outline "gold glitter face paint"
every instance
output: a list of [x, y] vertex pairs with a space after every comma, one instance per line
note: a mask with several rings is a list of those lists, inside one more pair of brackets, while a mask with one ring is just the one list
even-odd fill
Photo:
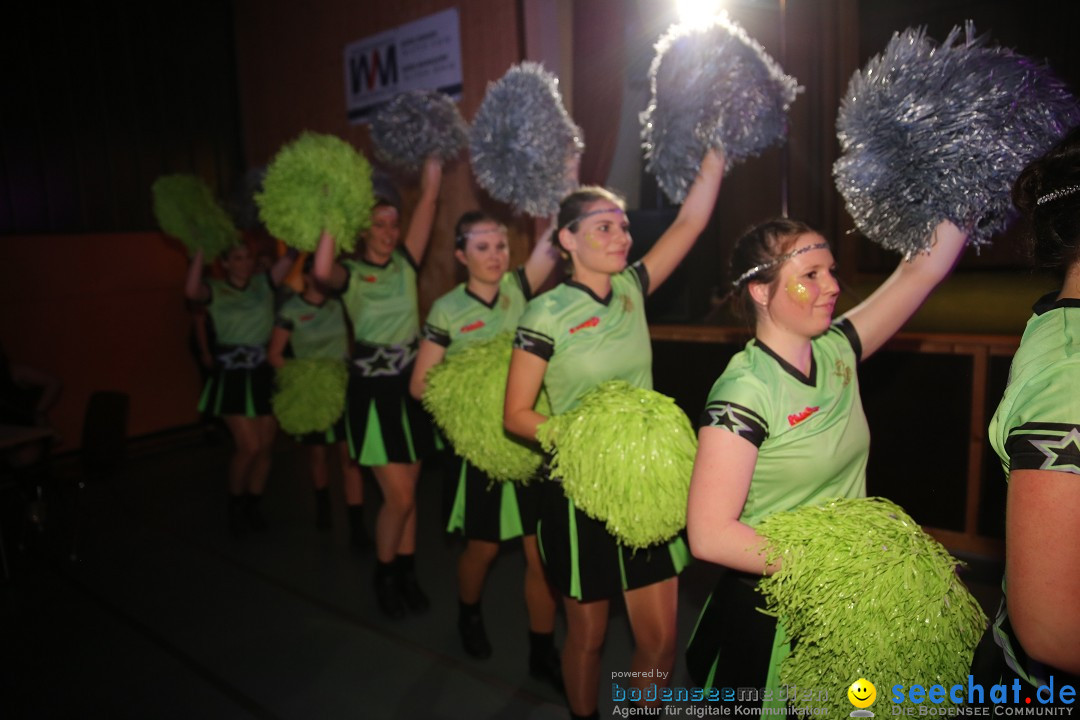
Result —
[[796, 278], [791, 278], [788, 282], [785, 289], [788, 295], [792, 300], [801, 305], [807, 305], [810, 301], [810, 291], [803, 283]]
[[605, 244], [597, 239], [596, 238], [591, 230], [586, 232], [584, 238], [589, 248], [593, 250], [602, 250], [605, 246]]

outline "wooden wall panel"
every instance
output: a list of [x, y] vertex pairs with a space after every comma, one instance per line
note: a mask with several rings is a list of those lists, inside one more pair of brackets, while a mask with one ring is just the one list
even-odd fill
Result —
[[[519, 3], [502, 0], [416, 0], [406, 3], [357, 3], [346, 0], [332, 0], [302, 7], [284, 0], [236, 0], [236, 21], [238, 81], [245, 150], [251, 166], [266, 164], [281, 145], [307, 130], [338, 135], [371, 156], [367, 125], [350, 125], [346, 117], [345, 98], [344, 48], [349, 43], [455, 6], [459, 11], [464, 89], [459, 109], [467, 120], [472, 118], [490, 81], [500, 78], [511, 65], [523, 58]], [[430, 251], [423, 264], [420, 280], [421, 307], [425, 312], [435, 298], [449, 290], [460, 277], [452, 253], [453, 226], [461, 213], [480, 205], [499, 214], [513, 225], [512, 262], [524, 262], [530, 242], [523, 223], [514, 223], [505, 208], [489, 202], [472, 181], [466, 157], [446, 168]], [[398, 184], [402, 191], [406, 223], [417, 189], [403, 182]]]

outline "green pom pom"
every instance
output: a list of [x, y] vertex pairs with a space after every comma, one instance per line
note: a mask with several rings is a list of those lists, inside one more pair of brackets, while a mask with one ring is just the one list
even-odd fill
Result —
[[307, 132], [279, 151], [268, 168], [263, 183], [263, 191], [255, 196], [261, 219], [269, 232], [290, 246], [302, 251], [312, 252], [316, 249], [321, 233], [325, 230], [335, 238], [337, 251], [349, 252], [354, 248], [358, 233], [369, 224], [374, 198], [371, 179], [371, 168], [367, 160], [348, 143], [334, 136]]
[[283, 430], [292, 435], [326, 431], [339, 419], [344, 411], [348, 378], [347, 367], [343, 361], [332, 359], [292, 359], [276, 372], [277, 389], [272, 399], [273, 410]]
[[158, 224], [165, 233], [180, 240], [192, 254], [201, 249], [207, 259], [211, 260], [228, 248], [236, 245], [239, 239], [237, 231], [228, 215], [217, 202], [212, 192], [202, 179], [192, 175], [174, 174], [159, 177], [152, 185], [153, 209]]
[[589, 392], [574, 410], [553, 417], [538, 428], [538, 437], [544, 449], [553, 453], [552, 477], [561, 478], [565, 494], [588, 516], [606, 523], [607, 530], [629, 547], [642, 548], [667, 541], [685, 527], [688, 491], [697, 445], [689, 420], [672, 399], [654, 391], [634, 387], [623, 381], [608, 381]]
[[[495, 480], [526, 483], [536, 474], [542, 460], [541, 454], [534, 448], [508, 434], [503, 428], [503, 404], [512, 348], [512, 334], [501, 334], [489, 340], [472, 344], [432, 368], [427, 375], [427, 385], [422, 401], [458, 454]], [[550, 414], [550, 406], [545, 392], [541, 394], [535, 409], [542, 414]]]
[[851, 709], [844, 690], [858, 677], [895, 684], [950, 687], [967, 679], [973, 652], [987, 623], [980, 606], [954, 572], [957, 561], [896, 504], [881, 498], [844, 499], [772, 515], [761, 522], [756, 531], [770, 542], [769, 560], [782, 559], [782, 569], [758, 583], [772, 614], [776, 614], [796, 645], [780, 667], [781, 684], [828, 692], [828, 701], [814, 703], [846, 716]]

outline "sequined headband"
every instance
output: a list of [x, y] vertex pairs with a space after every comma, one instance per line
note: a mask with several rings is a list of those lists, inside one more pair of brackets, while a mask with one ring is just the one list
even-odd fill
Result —
[[620, 208], [614, 207], [616, 208], [604, 208], [588, 211], [576, 217], [572, 220], [560, 226], [558, 230], [566, 228], [588, 217], [599, 214], [610, 212], [621, 214], [625, 216], [625, 211]]
[[829, 249], [828, 242], [821, 242], [806, 246], [779, 256], [768, 262], [761, 264], [752, 267], [742, 274], [732, 283], [733, 287], [737, 288], [763, 271], [781, 264], [797, 256], [810, 251], [821, 249]]
[[1080, 191], [1080, 185], [1070, 185], [1048, 193], [1037, 198], [1036, 205], [1040, 206], [1058, 199], [1075, 193]]

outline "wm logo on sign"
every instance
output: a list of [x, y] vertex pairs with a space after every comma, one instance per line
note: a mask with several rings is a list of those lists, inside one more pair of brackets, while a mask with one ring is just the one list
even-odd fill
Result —
[[398, 68], [396, 58], [396, 46], [392, 44], [387, 46], [373, 48], [369, 51], [354, 54], [348, 58], [349, 78], [349, 85], [353, 96], [357, 96], [398, 84]]

